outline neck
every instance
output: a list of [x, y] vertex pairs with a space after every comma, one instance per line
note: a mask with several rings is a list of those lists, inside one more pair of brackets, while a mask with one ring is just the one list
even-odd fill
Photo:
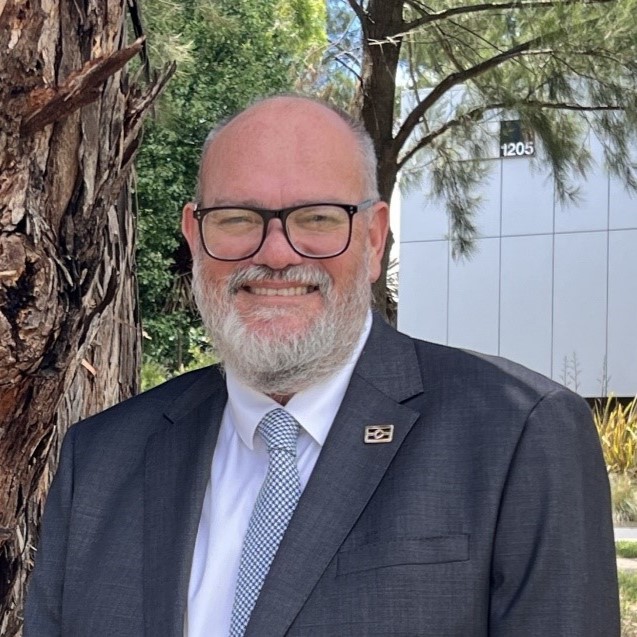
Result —
[[268, 394], [268, 396], [283, 406], [285, 406], [291, 398], [292, 398], [293, 394], [284, 395], [278, 394]]

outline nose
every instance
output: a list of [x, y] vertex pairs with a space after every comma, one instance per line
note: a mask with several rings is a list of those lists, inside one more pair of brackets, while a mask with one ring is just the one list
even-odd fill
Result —
[[260, 249], [252, 258], [254, 265], [264, 265], [277, 270], [293, 265], [298, 265], [303, 263], [303, 257], [293, 250], [287, 239], [280, 219], [270, 219], [267, 227], [265, 239]]

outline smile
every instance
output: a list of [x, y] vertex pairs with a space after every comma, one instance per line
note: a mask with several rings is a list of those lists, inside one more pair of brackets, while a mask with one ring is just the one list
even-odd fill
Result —
[[315, 286], [301, 286], [282, 288], [258, 287], [245, 286], [243, 289], [252, 294], [264, 296], [299, 296], [315, 292], [318, 288]]

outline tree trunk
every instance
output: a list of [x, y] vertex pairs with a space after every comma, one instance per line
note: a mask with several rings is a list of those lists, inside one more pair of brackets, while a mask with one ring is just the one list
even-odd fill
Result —
[[69, 424], [133, 394], [138, 389], [139, 335], [134, 267], [135, 236], [128, 185], [132, 160], [139, 143], [143, 115], [170, 76], [172, 69], [143, 91], [130, 85], [121, 67], [142, 49], [141, 41], [126, 47], [125, 0], [0, 0], [0, 196], [0, 634], [9, 637], [19, 634], [26, 577], [33, 560], [39, 517], [55, 464], [60, 440]]
[[[361, 20], [363, 36], [363, 52], [360, 90], [358, 100], [360, 116], [373, 140], [378, 158], [378, 176], [379, 192], [383, 200], [389, 202], [396, 182], [397, 174], [397, 150], [394, 143], [393, 132], [395, 109], [400, 107], [396, 100], [396, 76], [402, 43], [403, 19], [403, 0], [369, 0], [366, 13]], [[390, 232], [382, 264], [382, 272], [378, 281], [374, 286], [374, 301], [377, 308], [386, 315], [390, 322], [395, 323], [396, 315], [396, 304], [387, 291], [387, 271], [389, 263], [389, 253], [393, 240]]]

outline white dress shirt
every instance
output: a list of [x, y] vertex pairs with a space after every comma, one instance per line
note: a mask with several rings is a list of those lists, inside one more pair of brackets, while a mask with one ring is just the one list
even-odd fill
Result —
[[[243, 540], [257, 496], [267, 472], [269, 457], [265, 444], [256, 431], [258, 424], [265, 414], [282, 405], [244, 384], [228, 369], [226, 377], [228, 397], [211, 466], [211, 476], [206, 489], [194, 552], [188, 592], [188, 602], [184, 628], [185, 637], [228, 637]], [[326, 380], [294, 395], [284, 407], [301, 425], [297, 448], [297, 459], [302, 491], [305, 488], [344, 396], [354, 368], [371, 328], [371, 311], [355, 350], [347, 363]]]

